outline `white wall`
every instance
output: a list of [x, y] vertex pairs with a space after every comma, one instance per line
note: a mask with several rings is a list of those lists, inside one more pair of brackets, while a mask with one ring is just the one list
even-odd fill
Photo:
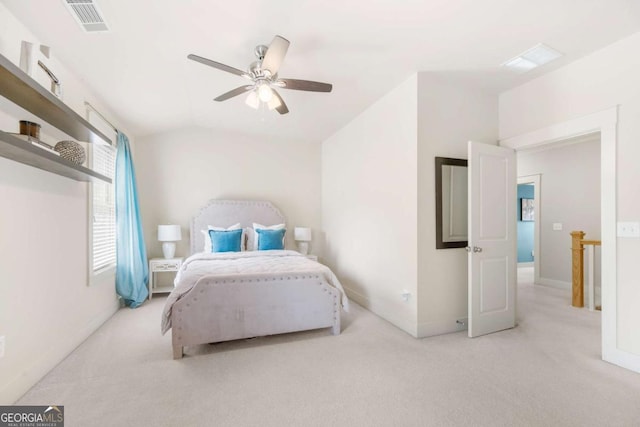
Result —
[[[327, 237], [325, 259], [344, 285], [349, 296], [359, 303], [416, 337], [417, 253], [417, 82], [417, 75], [413, 75], [402, 84], [379, 100], [322, 144], [322, 225]], [[401, 294], [405, 289], [411, 293], [408, 303], [402, 300]]]
[[467, 254], [464, 248], [435, 250], [435, 157], [449, 157], [467, 159], [467, 144], [470, 139], [496, 145], [498, 136], [498, 100], [496, 95], [486, 93], [456, 80], [422, 71], [418, 76], [418, 230], [418, 326], [419, 336], [428, 336], [466, 329], [455, 321], [467, 318]]
[[[540, 249], [538, 254], [540, 263], [540, 283], [555, 286], [563, 285], [570, 290], [572, 277], [571, 244], [570, 231], [582, 230], [586, 232], [585, 239], [600, 240], [600, 139], [595, 139], [540, 151], [518, 152], [518, 176], [541, 174], [540, 196], [541, 211], [540, 232]], [[553, 223], [562, 223], [563, 229], [559, 231], [553, 230]]]
[[[422, 72], [415, 75], [374, 104], [337, 133], [323, 143], [322, 172], [322, 196], [323, 228], [327, 235], [326, 259], [343, 282], [349, 295], [359, 303], [416, 337], [435, 335], [465, 329], [455, 320], [467, 318], [467, 257], [464, 249], [435, 250], [435, 156], [467, 159], [467, 141], [474, 140], [496, 144], [498, 135], [498, 97], [439, 74]], [[406, 288], [411, 294], [409, 302], [402, 302], [401, 295]]]
[[211, 199], [233, 199], [268, 200], [278, 207], [287, 219], [286, 243], [288, 248], [297, 249], [293, 240], [293, 226], [306, 226], [312, 228], [311, 253], [322, 255], [323, 237], [320, 231], [320, 144], [306, 141], [285, 141], [244, 136], [205, 129], [187, 129], [178, 131], [141, 138], [137, 141], [137, 173], [143, 225], [149, 256], [162, 256], [161, 246], [157, 239], [157, 224], [176, 223], [181, 225], [183, 238], [177, 245], [176, 256], [186, 256], [189, 252], [189, 225], [191, 217]]
[[[87, 184], [69, 179], [0, 157], [0, 281], [0, 334], [6, 337], [5, 357], [0, 360], [0, 404], [11, 404], [65, 357], [118, 309], [113, 277], [88, 287]], [[117, 118], [101, 105], [77, 77], [56, 60], [50, 63], [63, 84], [65, 102], [84, 117], [84, 101], [88, 100], [118, 125]], [[0, 3], [0, 52], [15, 64], [19, 63], [21, 40], [38, 41], [33, 35]], [[18, 132], [18, 121], [26, 117], [25, 112], [0, 96], [0, 129], [10, 132]], [[55, 142], [60, 133], [47, 129], [43, 123], [42, 137], [49, 142]]]
[[[562, 68], [500, 95], [500, 138], [504, 139], [612, 107], [618, 104], [617, 179], [617, 221], [640, 221], [640, 200], [637, 196], [637, 190], [640, 179], [640, 169], [637, 162], [640, 157], [640, 85], [640, 55], [634, 54], [640, 50], [640, 32]], [[640, 309], [640, 290], [637, 265], [640, 258], [640, 239], [617, 238], [617, 319], [618, 331], [617, 344], [619, 349], [640, 356]]]

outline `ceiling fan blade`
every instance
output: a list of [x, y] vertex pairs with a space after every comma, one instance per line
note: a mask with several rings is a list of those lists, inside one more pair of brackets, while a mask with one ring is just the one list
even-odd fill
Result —
[[287, 52], [290, 42], [286, 39], [278, 35], [276, 35], [268, 48], [262, 63], [262, 69], [266, 69], [270, 71], [272, 76], [277, 74]]
[[252, 85], [246, 85], [234, 89], [219, 96], [214, 99], [216, 101], [220, 102], [242, 94], [254, 88], [254, 86]]
[[320, 82], [304, 80], [292, 79], [288, 79], [280, 79], [276, 82], [277, 86], [287, 89], [307, 91], [320, 92], [332, 92], [332, 85], [330, 84]]
[[224, 64], [213, 61], [193, 54], [189, 54], [187, 58], [192, 60], [214, 68], [234, 74], [239, 76], [246, 77], [250, 78], [250, 76], [245, 72], [236, 68], [228, 66]]
[[276, 90], [272, 88], [273, 96], [275, 96], [280, 101], [280, 105], [275, 108], [277, 112], [281, 114], [286, 114], [290, 111], [289, 110], [286, 104], [282, 98]]

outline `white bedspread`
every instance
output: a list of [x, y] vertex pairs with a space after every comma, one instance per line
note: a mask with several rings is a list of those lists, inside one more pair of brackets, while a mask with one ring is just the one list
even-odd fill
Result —
[[340, 290], [342, 308], [348, 312], [349, 302], [342, 286], [332, 271], [327, 267], [309, 259], [296, 251], [282, 250], [229, 252], [219, 253], [196, 253], [185, 260], [176, 276], [174, 289], [169, 296], [164, 308], [162, 318], [162, 334], [166, 333], [171, 327], [171, 310], [174, 303], [191, 290], [198, 280], [205, 276], [239, 274], [288, 273], [321, 273], [329, 284]]

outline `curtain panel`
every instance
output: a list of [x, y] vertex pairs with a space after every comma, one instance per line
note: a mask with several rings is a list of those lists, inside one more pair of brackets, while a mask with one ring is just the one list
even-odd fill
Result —
[[147, 258], [140, 216], [135, 174], [134, 167], [127, 136], [119, 131], [117, 137], [118, 142], [115, 173], [116, 215], [116, 293], [123, 298], [127, 306], [133, 308], [137, 307], [145, 301], [148, 295], [147, 283], [148, 279], [148, 271]]

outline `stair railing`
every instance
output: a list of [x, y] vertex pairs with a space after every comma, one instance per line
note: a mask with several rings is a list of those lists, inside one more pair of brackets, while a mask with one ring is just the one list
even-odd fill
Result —
[[572, 306], [577, 307], [584, 307], [584, 247], [588, 246], [588, 261], [589, 265], [588, 284], [589, 310], [592, 311], [596, 309], [595, 302], [595, 246], [601, 246], [601, 241], [597, 240], [584, 240], [585, 232], [581, 231], [574, 231], [570, 233], [572, 240]]

